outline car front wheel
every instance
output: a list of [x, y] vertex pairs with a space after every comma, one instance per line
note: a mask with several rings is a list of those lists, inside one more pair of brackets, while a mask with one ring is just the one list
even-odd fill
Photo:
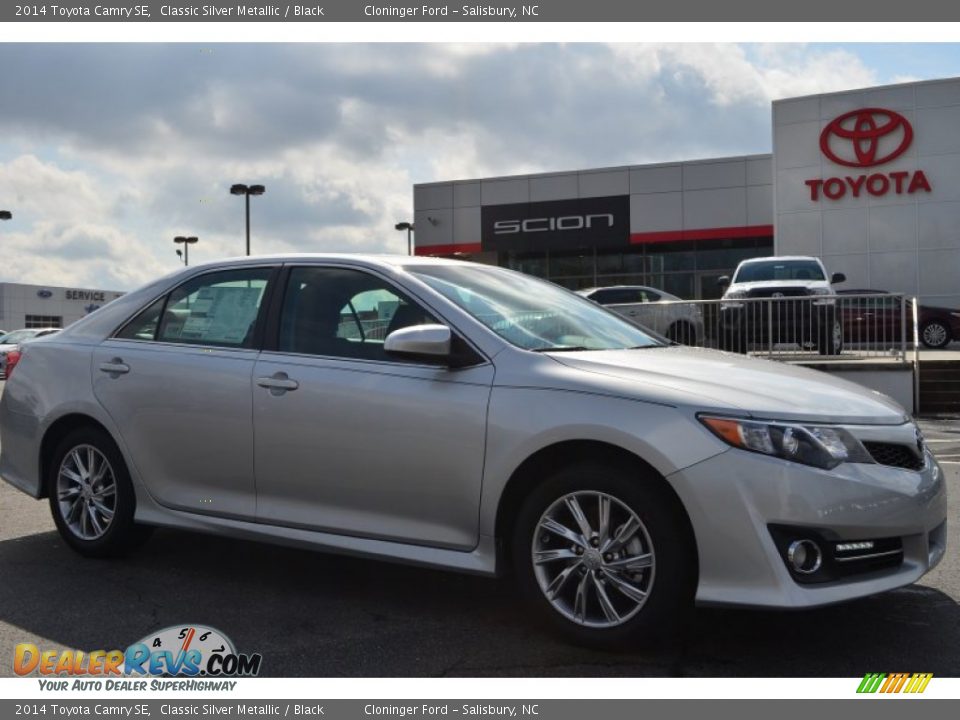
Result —
[[660, 638], [679, 629], [693, 603], [696, 584], [696, 557], [685, 517], [661, 481], [616, 465], [582, 462], [555, 472], [528, 496], [520, 511], [512, 543], [514, 567], [521, 591], [539, 614], [575, 642], [600, 647], [618, 647], [630, 641]]
[[71, 432], [58, 444], [49, 467], [47, 483], [51, 512], [60, 535], [69, 546], [80, 554], [93, 557], [116, 555], [146, 538], [150, 529], [134, 524], [135, 496], [125, 463], [113, 440], [102, 430], [92, 427], [84, 427]]
[[817, 343], [818, 352], [822, 355], [837, 355], [842, 353], [843, 345], [843, 328], [839, 319], [835, 317], [830, 317], [823, 325], [820, 331], [820, 336]]

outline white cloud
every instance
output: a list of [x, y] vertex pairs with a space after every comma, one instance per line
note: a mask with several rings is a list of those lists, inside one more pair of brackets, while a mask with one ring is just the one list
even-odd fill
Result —
[[0, 226], [8, 258], [0, 270], [1, 280], [132, 287], [176, 266], [173, 235], [199, 235], [191, 261], [243, 252], [243, 201], [226, 193], [232, 182], [263, 182], [268, 193], [251, 204], [254, 251], [405, 251], [405, 235], [392, 229], [396, 221], [412, 218], [412, 183], [543, 170], [557, 170], [770, 151], [769, 102], [777, 98], [874, 84], [877, 75], [851, 51], [804, 46], [524, 44], [465, 44], [219, 45], [204, 54], [194, 45], [0, 45], [0, 65], [19, 69], [0, 76], [0, 97], [18, 97], [0, 117], [0, 206], [15, 211], [15, 221]]

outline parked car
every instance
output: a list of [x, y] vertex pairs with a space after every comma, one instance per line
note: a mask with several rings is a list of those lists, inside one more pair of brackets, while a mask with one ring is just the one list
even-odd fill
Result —
[[[901, 333], [905, 328], [908, 343], [913, 339], [913, 318], [910, 300], [906, 302], [907, 315], [905, 324], [901, 322], [902, 312], [900, 297], [881, 290], [855, 289], [839, 291], [838, 297], [854, 295], [870, 295], [874, 297], [847, 297], [842, 300], [844, 335], [847, 342], [873, 342], [884, 341], [901, 342]], [[918, 338], [925, 347], [937, 349], [943, 348], [956, 339], [960, 339], [960, 309], [918, 305], [917, 312]]]
[[689, 345], [699, 345], [704, 335], [704, 323], [701, 311], [693, 305], [683, 303], [682, 299], [664, 291], [644, 286], [621, 285], [578, 290], [577, 293], [673, 341]]
[[[431, 258], [303, 255], [239, 259], [186, 268], [124, 296], [54, 336], [28, 343], [0, 399], [0, 476], [34, 498], [47, 498], [62, 540], [81, 555], [104, 556], [127, 551], [161, 525], [491, 575], [508, 569], [533, 607], [576, 641], [615, 646], [679, 627], [693, 603], [808, 609], [912, 584], [942, 560], [947, 506], [943, 473], [904, 408], [879, 393], [813, 370], [706, 349], [667, 344], [616, 314], [551, 283], [496, 267]], [[362, 317], [386, 321], [385, 333], [365, 334]]]
[[36, 338], [41, 337], [59, 332], [60, 328], [42, 328], [38, 329], [32, 328], [30, 329], [23, 329], [4, 334], [0, 339], [0, 379], [5, 379], [11, 364], [8, 357], [11, 353], [17, 353], [16, 358], [13, 364], [19, 359], [19, 349], [22, 344]]
[[[816, 347], [820, 354], [833, 355], [842, 352], [843, 338], [842, 319], [836, 311], [833, 285], [845, 281], [845, 274], [836, 273], [829, 277], [819, 258], [800, 256], [785, 256], [748, 259], [739, 264], [732, 279], [723, 275], [718, 281], [724, 289], [720, 311], [719, 341], [722, 349], [746, 352], [751, 344], [795, 343], [805, 347]], [[751, 302], [757, 299], [766, 299], [761, 302]]]

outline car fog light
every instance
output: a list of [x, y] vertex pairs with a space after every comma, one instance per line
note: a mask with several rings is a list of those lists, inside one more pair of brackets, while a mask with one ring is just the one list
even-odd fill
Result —
[[811, 540], [805, 539], [803, 540], [797, 540], [791, 543], [788, 549], [788, 560], [795, 571], [802, 574], [811, 574], [820, 569], [822, 562], [822, 554], [818, 545]]

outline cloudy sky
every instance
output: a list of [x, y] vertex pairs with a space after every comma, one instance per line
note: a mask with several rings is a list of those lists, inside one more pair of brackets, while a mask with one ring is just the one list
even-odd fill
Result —
[[243, 254], [243, 202], [226, 192], [231, 182], [264, 183], [268, 193], [253, 200], [253, 252], [324, 251], [404, 252], [406, 236], [393, 230], [394, 222], [411, 217], [413, 182], [770, 152], [770, 101], [777, 98], [902, 81], [960, 75], [960, 45], [657, 45], [221, 44], [3, 44], [0, 51], [0, 208], [13, 211], [14, 220], [0, 223], [0, 281], [128, 289], [176, 267], [174, 235], [199, 235], [190, 261]]

